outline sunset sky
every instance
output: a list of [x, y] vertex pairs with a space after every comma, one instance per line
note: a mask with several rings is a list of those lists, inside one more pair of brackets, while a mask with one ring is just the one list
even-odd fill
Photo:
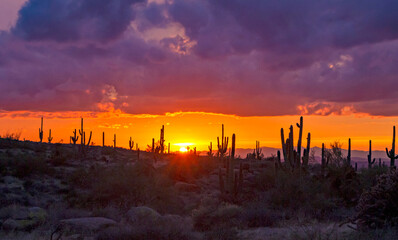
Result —
[[127, 147], [130, 135], [143, 148], [154, 137], [158, 140], [160, 127], [165, 124], [165, 143], [177, 144], [192, 143], [202, 151], [221, 134], [221, 124], [224, 123], [228, 135], [237, 134], [237, 147], [253, 149], [256, 140], [260, 140], [262, 146], [280, 147], [280, 130], [298, 122], [300, 114], [304, 116], [304, 133], [311, 131], [313, 146], [338, 140], [344, 143], [351, 137], [354, 149], [366, 150], [369, 139], [373, 139], [373, 148], [380, 150], [391, 146], [392, 126], [398, 122], [398, 0], [321, 0], [112, 0], [0, 0], [0, 134], [22, 131], [22, 138], [37, 141], [40, 117], [44, 116], [45, 138], [51, 128], [55, 142], [68, 142], [73, 129], [81, 127], [79, 117], [84, 117], [87, 130], [92, 130], [95, 144], [100, 144], [102, 131], [106, 132], [107, 145], [111, 145], [113, 134], [117, 133], [119, 146]]

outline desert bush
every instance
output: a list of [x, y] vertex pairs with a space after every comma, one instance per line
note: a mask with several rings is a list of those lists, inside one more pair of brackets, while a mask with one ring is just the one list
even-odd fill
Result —
[[278, 222], [282, 220], [282, 212], [280, 211], [270, 210], [272, 209], [267, 208], [267, 202], [265, 201], [254, 201], [256, 202], [252, 202], [246, 206], [245, 206], [243, 211], [242, 212], [242, 220], [245, 224], [247, 226], [251, 228], [254, 227], [271, 227], [275, 226]]
[[331, 165], [333, 166], [328, 167], [328, 174], [326, 180], [329, 186], [329, 192], [332, 197], [336, 197], [340, 199], [345, 205], [350, 206], [355, 206], [362, 192], [362, 188], [361, 183], [357, 174], [354, 169], [350, 166], [346, 166], [346, 165], [339, 167], [335, 165]]
[[178, 154], [172, 156], [169, 163], [166, 168], [166, 174], [172, 179], [178, 181], [183, 181], [188, 182], [194, 179], [207, 175], [213, 171], [217, 166], [217, 159], [210, 157], [201, 157], [190, 154]]
[[[73, 173], [69, 179], [72, 189], [67, 199], [73, 204], [82, 204], [94, 207], [98, 207], [113, 206], [125, 209], [132, 206], [142, 205], [146, 205], [154, 208], [160, 212], [164, 212], [168, 211], [175, 212], [179, 210], [177, 199], [171, 181], [165, 176], [160, 174], [151, 166], [144, 164], [137, 164], [133, 166], [97, 167], [90, 169], [80, 169]], [[77, 187], [81, 189], [74, 189]]]
[[370, 190], [370, 188], [376, 185], [377, 181], [377, 179], [379, 176], [388, 172], [388, 167], [381, 167], [375, 166], [377, 167], [369, 168], [364, 168], [360, 170], [360, 174], [358, 174], [358, 176], [360, 180], [361, 185], [361, 189], [364, 191]]
[[307, 176], [301, 176], [297, 173], [286, 173], [282, 171], [278, 173], [276, 180], [275, 188], [271, 189], [269, 202], [272, 207], [296, 212], [299, 211], [304, 212], [305, 215], [321, 219], [326, 218], [331, 211], [336, 207], [335, 203], [327, 197], [329, 189], [327, 184], [318, 179]]
[[194, 240], [199, 239], [198, 235], [192, 231], [192, 227], [190, 223], [181, 218], [178, 222], [174, 221], [170, 221], [166, 218], [161, 218], [154, 222], [144, 222], [139, 224], [129, 225], [123, 225], [118, 227], [114, 227], [103, 230], [98, 233], [97, 239], [101, 240], [115, 239], [126, 240], [157, 239], [158, 240]]
[[221, 228], [228, 228], [240, 226], [242, 225], [242, 208], [236, 205], [226, 204], [225, 205], [215, 206], [201, 206], [197, 209], [192, 212], [194, 222], [194, 226], [196, 230], [203, 231], [209, 231]]
[[11, 132], [7, 132], [3, 135], [0, 137], [8, 140], [14, 140], [18, 141], [19, 140], [22, 133], [22, 131], [18, 131], [13, 133]]
[[275, 187], [275, 170], [276, 169], [272, 168], [267, 167], [269, 168], [264, 168], [264, 169], [260, 174], [256, 175], [255, 183], [255, 187], [257, 190], [264, 191], [268, 190], [274, 187]]
[[11, 157], [2, 161], [1, 160], [0, 169], [3, 175], [12, 175], [19, 178], [23, 178], [28, 177], [32, 175], [53, 175], [54, 170], [48, 166], [47, 162], [41, 157], [34, 156], [26, 154], [21, 154]]
[[352, 221], [357, 225], [359, 229], [371, 229], [382, 228], [390, 226], [398, 227], [398, 206], [397, 202], [398, 196], [398, 172], [395, 170], [389, 170], [391, 171], [378, 177], [377, 184], [368, 191], [364, 192], [361, 196], [358, 204], [356, 208], [358, 212]]

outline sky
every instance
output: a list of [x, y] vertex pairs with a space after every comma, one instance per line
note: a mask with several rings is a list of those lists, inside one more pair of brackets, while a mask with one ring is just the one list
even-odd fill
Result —
[[79, 127], [79, 118], [84, 115], [88, 128], [93, 129], [95, 142], [100, 142], [101, 131], [106, 131], [107, 135], [119, 134], [121, 146], [127, 146], [129, 135], [143, 145], [150, 143], [152, 137], [158, 138], [160, 126], [165, 125], [166, 140], [174, 143], [191, 142], [203, 149], [220, 134], [221, 123], [225, 124], [229, 134], [237, 133], [237, 144], [242, 147], [254, 147], [256, 139], [271, 147], [279, 147], [279, 129], [296, 123], [302, 114], [305, 120], [304, 132], [311, 131], [316, 145], [337, 140], [344, 142], [350, 136], [356, 149], [367, 149], [367, 141], [373, 138], [375, 150], [391, 145], [392, 126], [398, 121], [398, 69], [395, 65], [398, 61], [398, 2], [394, 0], [326, 0], [322, 1], [304, 0], [113, 0], [1, 0], [0, 8], [0, 134], [10, 131], [22, 131], [22, 138], [37, 140], [40, 117], [45, 115], [45, 129], [51, 128], [56, 141], [68, 139], [73, 129]]

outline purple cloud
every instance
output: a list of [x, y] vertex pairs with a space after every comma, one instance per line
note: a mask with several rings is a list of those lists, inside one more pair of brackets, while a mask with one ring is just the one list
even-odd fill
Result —
[[302, 0], [256, 1], [230, 0], [226, 1], [192, 0], [159, 1], [123, 0], [106, 1], [82, 0], [29, 0], [21, 9], [14, 27], [9, 32], [0, 32], [0, 110], [62, 111], [104, 111], [108, 107], [113, 107], [129, 113], [148, 113], [159, 114], [176, 111], [206, 111], [241, 115], [332, 114], [345, 114], [349, 112], [360, 112], [375, 115], [398, 115], [396, 82], [398, 74], [395, 64], [398, 60], [398, 30], [395, 26], [398, 21], [398, 3], [392, 0], [372, 1], [318, 1]]

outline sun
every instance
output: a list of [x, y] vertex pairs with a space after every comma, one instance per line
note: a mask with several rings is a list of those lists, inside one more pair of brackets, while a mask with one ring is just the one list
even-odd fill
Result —
[[183, 153], [184, 153], [188, 151], [186, 147], [182, 147], [178, 150]]
[[175, 145], [179, 147], [180, 147], [179, 150], [179, 152], [184, 153], [188, 152], [190, 148], [190, 146], [195, 145], [192, 143], [176, 143], [172, 145]]

